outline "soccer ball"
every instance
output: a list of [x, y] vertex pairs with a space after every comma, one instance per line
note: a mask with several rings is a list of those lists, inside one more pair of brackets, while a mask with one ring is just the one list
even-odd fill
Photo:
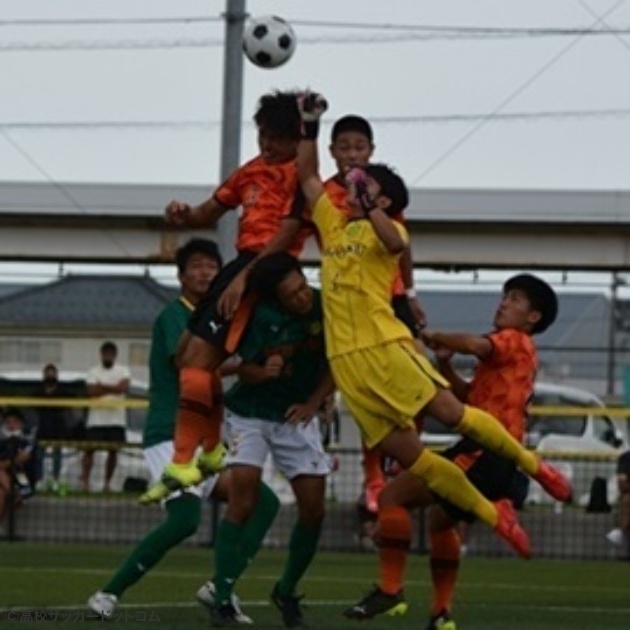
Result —
[[285, 63], [292, 55], [296, 47], [296, 37], [292, 28], [286, 21], [279, 17], [272, 15], [250, 19], [245, 27], [243, 37], [243, 50], [249, 60], [256, 65], [262, 68], [275, 68]]

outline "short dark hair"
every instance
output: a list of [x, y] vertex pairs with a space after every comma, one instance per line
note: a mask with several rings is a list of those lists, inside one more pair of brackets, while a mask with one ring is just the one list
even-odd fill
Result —
[[372, 145], [373, 141], [373, 131], [371, 126], [367, 119], [357, 115], [347, 115], [338, 119], [334, 124], [331, 131], [331, 142], [334, 143], [340, 134], [347, 132], [354, 132], [363, 135]]
[[520, 290], [526, 295], [532, 309], [539, 312], [541, 316], [540, 320], [532, 327], [532, 334], [538, 334], [543, 332], [552, 325], [557, 316], [558, 310], [558, 302], [556, 294], [554, 290], [548, 283], [536, 276], [526, 273], [513, 276], [506, 281], [503, 287], [503, 292], [506, 293], [511, 290]]
[[23, 423], [25, 423], [25, 418], [23, 412], [19, 408], [12, 406], [7, 406], [2, 413], [2, 418], [3, 420], [9, 417], [12, 417], [17, 419]]
[[277, 287], [291, 272], [296, 271], [303, 275], [303, 270], [298, 260], [287, 252], [281, 251], [262, 257], [253, 267], [248, 277], [248, 287], [252, 291], [264, 302], [272, 302], [277, 301]]
[[254, 116], [254, 121], [259, 128], [264, 128], [273, 134], [281, 138], [290, 139], [298, 141], [301, 136], [301, 118], [297, 104], [298, 92], [288, 92], [277, 91], [263, 95], [260, 99], [257, 110]]
[[100, 349], [100, 353], [107, 352], [112, 352], [116, 354], [117, 354], [118, 350], [117, 346], [114, 342], [110, 341], [106, 341], [101, 345]]
[[189, 259], [196, 254], [202, 254], [216, 261], [219, 267], [222, 268], [222, 259], [217, 243], [211, 240], [200, 238], [193, 238], [177, 249], [175, 257], [176, 264], [179, 272], [183, 273], [187, 266]]
[[52, 363], [47, 363], [43, 368], [42, 372], [53, 371], [58, 372], [58, 369], [56, 365]]
[[390, 200], [391, 204], [385, 211], [390, 216], [398, 214], [408, 206], [409, 200], [408, 190], [403, 180], [392, 168], [385, 164], [378, 163], [376, 164], [369, 164], [362, 168], [367, 174], [379, 184], [381, 190], [380, 194], [386, 197]]

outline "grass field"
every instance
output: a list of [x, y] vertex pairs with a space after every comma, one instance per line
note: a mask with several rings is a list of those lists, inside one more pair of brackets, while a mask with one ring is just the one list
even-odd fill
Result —
[[[628, 629], [630, 624], [630, 563], [618, 562], [529, 561], [469, 558], [464, 561], [455, 616], [460, 630], [529, 630]], [[0, 628], [41, 628], [54, 623], [55, 627], [75, 628], [98, 622], [86, 618], [85, 599], [106, 581], [128, 549], [115, 546], [92, 546], [0, 543]], [[126, 594], [119, 621], [110, 623], [134, 629], [153, 627], [162, 630], [180, 628], [209, 628], [208, 614], [193, 601], [196, 590], [208, 578], [213, 556], [209, 550], [188, 547], [174, 550], [164, 561]], [[373, 555], [320, 553], [302, 585], [306, 598], [305, 616], [311, 629], [352, 628], [355, 624], [339, 615], [342, 609], [360, 597], [376, 575], [376, 559]], [[268, 603], [268, 595], [281, 569], [284, 556], [282, 552], [264, 551], [250, 568], [238, 588], [246, 610], [254, 619], [257, 628], [282, 628], [278, 614]], [[424, 627], [429, 588], [426, 558], [414, 556], [410, 563], [406, 593], [411, 605], [406, 617], [376, 619], [363, 626], [373, 630], [389, 628], [416, 630]], [[29, 612], [47, 610], [45, 621], [28, 622]]]

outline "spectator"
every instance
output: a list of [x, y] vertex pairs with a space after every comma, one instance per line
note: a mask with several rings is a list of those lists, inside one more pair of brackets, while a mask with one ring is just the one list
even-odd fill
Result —
[[[107, 449], [107, 455], [103, 491], [108, 493], [111, 489], [110, 483], [117, 465], [117, 447], [126, 441], [125, 429], [126, 425], [126, 411], [124, 407], [90, 407], [86, 425], [86, 439], [91, 442], [102, 442], [117, 443], [117, 446]], [[130, 385], [130, 375], [129, 370], [126, 366], [116, 365], [117, 347], [112, 341], [107, 341], [100, 347], [101, 363], [90, 370], [87, 377], [87, 395], [102, 401], [123, 401]], [[89, 447], [85, 449], [82, 466], [81, 489], [86, 492], [90, 490], [90, 477], [93, 465], [94, 451], [100, 449]]]
[[626, 451], [620, 455], [617, 461], [617, 481], [619, 493], [618, 512], [618, 526], [607, 533], [607, 539], [613, 544], [619, 546], [628, 541], [630, 530], [630, 451]]
[[4, 411], [2, 422], [0, 426], [0, 525], [8, 513], [9, 505], [8, 500], [12, 497], [16, 505], [21, 505], [24, 499], [29, 497], [32, 493], [32, 480], [28, 477], [29, 470], [28, 465], [33, 455], [33, 439], [26, 434], [24, 416], [18, 408], [8, 408]]
[[[69, 439], [69, 426], [68, 419], [69, 409], [59, 406], [37, 407], [37, 440], [64, 440]], [[48, 447], [38, 446], [36, 451], [37, 459], [37, 480], [45, 483], [45, 489], [58, 493], [62, 493], [66, 490], [60, 483], [60, 474], [62, 462], [62, 450], [60, 446]], [[73, 394], [59, 385], [58, 370], [54, 364], [48, 364], [43, 369], [43, 376], [42, 383], [38, 386], [33, 395], [40, 398], [70, 398]], [[46, 479], [46, 455], [48, 450], [52, 457], [52, 479]]]

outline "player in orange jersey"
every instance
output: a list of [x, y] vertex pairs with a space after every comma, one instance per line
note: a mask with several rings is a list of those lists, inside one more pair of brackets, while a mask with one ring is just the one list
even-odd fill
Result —
[[[423, 338], [428, 347], [434, 350], [440, 371], [449, 381], [453, 392], [461, 401], [484, 410], [500, 420], [513, 437], [522, 442], [524, 436], [526, 408], [532, 393], [538, 363], [536, 350], [532, 336], [545, 331], [555, 320], [558, 307], [555, 292], [547, 283], [533, 275], [521, 274], [508, 279], [503, 288], [503, 295], [494, 318], [494, 331], [487, 335], [479, 335], [424, 331]], [[406, 472], [402, 472], [381, 494], [381, 513], [379, 537], [381, 577], [377, 597], [384, 601], [386, 594], [401, 593], [406, 556], [410, 540], [400, 536], [401, 524], [409, 521], [409, 509], [420, 505], [429, 506], [428, 515], [430, 542], [430, 567], [433, 585], [433, 596], [427, 630], [455, 630], [456, 626], [451, 613], [460, 555], [460, 540], [456, 525], [461, 522], [472, 523], [476, 517], [424, 488]], [[509, 499], [515, 504], [522, 504], [527, 486], [523, 482], [523, 476], [512, 461], [485, 449], [466, 436], [442, 454], [464, 470], [469, 480], [491, 501]], [[479, 360], [471, 382], [464, 380], [451, 368], [450, 359], [455, 352], [475, 356]]]
[[[176, 359], [180, 372], [180, 396], [174, 445], [175, 451], [173, 461], [165, 467], [162, 480], [140, 498], [143, 503], [158, 501], [175, 488], [197, 484], [203, 475], [222, 467], [224, 449], [220, 440], [220, 424], [210, 420], [212, 409], [220, 402], [215, 371], [234, 348], [234, 335], [245, 317], [242, 307], [248, 304], [242, 301], [249, 272], [258, 259], [273, 252], [286, 250], [295, 255], [300, 254], [307, 232], [302, 229], [301, 207], [293, 206], [293, 199], [298, 186], [295, 160], [300, 133], [300, 117], [296, 103], [296, 94], [289, 92], [275, 92], [262, 96], [254, 117], [258, 130], [259, 155], [234, 171], [214, 192], [210, 198], [195, 207], [180, 201], [171, 201], [166, 208], [166, 221], [176, 226], [198, 228], [214, 226], [225, 212], [241, 207], [236, 245], [238, 256], [225, 266], [195, 310], [178, 348]], [[195, 461], [195, 452], [200, 445], [203, 453]]]
[[[365, 118], [357, 115], [347, 115], [337, 119], [332, 128], [329, 151], [335, 161], [337, 172], [324, 182], [324, 188], [333, 205], [350, 217], [351, 211], [347, 203], [348, 192], [345, 179], [349, 170], [355, 167], [363, 167], [370, 163], [375, 147], [372, 127]], [[392, 288], [392, 305], [395, 314], [409, 329], [416, 340], [426, 323], [425, 313], [417, 299], [413, 279], [413, 264], [410, 247], [408, 245], [401, 254], [398, 270]], [[385, 484], [385, 477], [381, 466], [382, 456], [378, 449], [369, 449], [362, 443], [362, 462], [364, 475], [363, 484], [366, 510], [374, 514], [378, 511], [378, 496]], [[405, 224], [403, 212], [399, 212], [392, 218], [401, 224]]]

